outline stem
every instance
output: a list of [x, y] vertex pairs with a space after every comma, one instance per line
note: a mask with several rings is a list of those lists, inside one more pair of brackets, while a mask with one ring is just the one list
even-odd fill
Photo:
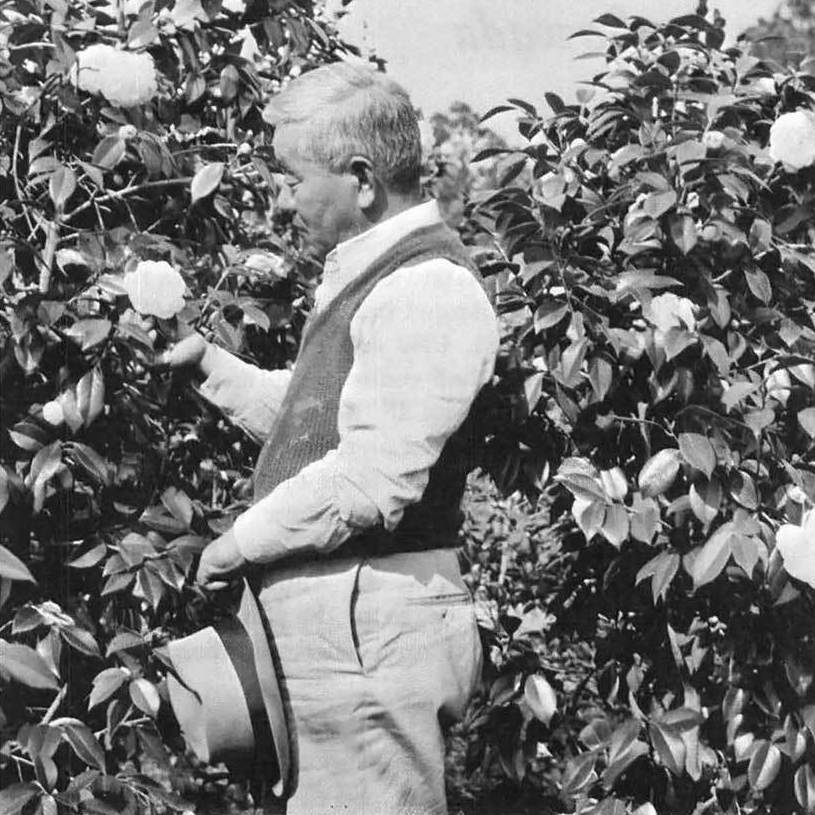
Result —
[[23, 200], [23, 194], [19, 182], [17, 171], [17, 164], [21, 134], [21, 125], [18, 125], [16, 129], [12, 161], [12, 175], [14, 180], [15, 190], [22, 207], [23, 213], [29, 228], [31, 234], [33, 235], [35, 228], [29, 215], [28, 210]]
[[39, 281], [39, 289], [41, 294], [47, 294], [50, 286], [51, 272], [58, 241], [59, 231], [57, 223], [48, 221], [46, 224], [46, 241]]
[[666, 427], [652, 420], [620, 416], [616, 414], [611, 414], [611, 419], [623, 423], [627, 423], [639, 425], [646, 424], [654, 427], [665, 433], [675, 440], [677, 440], [677, 438], [673, 432]]
[[143, 191], [151, 189], [158, 189], [176, 186], [182, 186], [191, 183], [193, 177], [187, 177], [183, 178], [167, 179], [147, 182], [138, 185], [132, 186], [94, 198], [92, 198], [80, 205], [64, 216], [64, 221], [68, 221], [82, 212], [88, 209], [94, 204], [99, 204], [120, 199], [129, 194]]
[[41, 721], [41, 724], [48, 724], [51, 720], [59, 708], [67, 693], [68, 686], [66, 682], [61, 688], [58, 694], [44, 715]]

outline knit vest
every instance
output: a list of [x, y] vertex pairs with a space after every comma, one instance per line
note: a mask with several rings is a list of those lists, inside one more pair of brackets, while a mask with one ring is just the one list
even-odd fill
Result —
[[[339, 445], [338, 414], [341, 392], [354, 361], [350, 327], [355, 314], [376, 285], [398, 269], [436, 258], [444, 258], [469, 269], [480, 284], [481, 279], [456, 233], [441, 223], [414, 230], [383, 253], [341, 290], [325, 308], [310, 317], [305, 327], [292, 378], [271, 431], [258, 457], [254, 475], [254, 500], [258, 501], [309, 464], [322, 458]], [[428, 485], [420, 501], [408, 507], [396, 529], [386, 533], [383, 527], [362, 532], [340, 548], [341, 553], [352, 551], [355, 544], [363, 544], [363, 550], [381, 554], [456, 545], [461, 518], [460, 504], [467, 474], [475, 466], [474, 408], [467, 419], [445, 444], [439, 458], [430, 471]]]

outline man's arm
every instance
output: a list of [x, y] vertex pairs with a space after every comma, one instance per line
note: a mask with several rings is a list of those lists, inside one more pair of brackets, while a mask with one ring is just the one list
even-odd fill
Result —
[[285, 482], [239, 517], [224, 547], [238, 559], [267, 563], [300, 551], [329, 551], [339, 546], [356, 531], [382, 523], [389, 530], [398, 524], [406, 507], [420, 500], [428, 482], [429, 472], [448, 438], [462, 424], [479, 390], [491, 378], [498, 342], [496, 319], [484, 293], [469, 271], [444, 260], [434, 260], [400, 270], [375, 287], [353, 320], [354, 362], [341, 396], [338, 422], [340, 440], [338, 448]]
[[279, 409], [291, 378], [291, 371], [287, 369], [265, 370], [244, 362], [225, 350], [207, 342], [200, 334], [195, 333], [186, 337], [166, 353], [163, 361], [171, 367], [196, 367], [205, 378], [199, 387], [199, 393], [224, 412], [233, 422], [258, 441], [262, 441], [269, 432]]

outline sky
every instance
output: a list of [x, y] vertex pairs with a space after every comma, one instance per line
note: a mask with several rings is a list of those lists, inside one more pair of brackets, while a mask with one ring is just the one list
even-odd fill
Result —
[[[544, 93], [552, 90], [571, 102], [580, 80], [587, 80], [602, 67], [602, 61], [574, 61], [578, 54], [596, 49], [598, 41], [592, 38], [567, 39], [580, 28], [591, 28], [592, 20], [606, 11], [624, 17], [635, 13], [657, 22], [695, 11], [696, 0], [353, 0], [349, 13], [341, 22], [341, 31], [352, 42], [386, 59], [389, 73], [409, 91], [414, 102], [426, 116], [446, 109], [451, 101], [462, 100], [481, 113], [513, 95], [542, 105]], [[718, 8], [728, 22], [729, 40], [763, 16], [770, 16], [781, 0], [709, 0], [709, 6]], [[495, 119], [492, 126], [507, 137], [515, 130], [511, 118]]]

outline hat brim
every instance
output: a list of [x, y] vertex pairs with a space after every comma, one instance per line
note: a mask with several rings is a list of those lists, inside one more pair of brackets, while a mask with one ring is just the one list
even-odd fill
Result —
[[246, 583], [242, 596], [237, 616], [249, 635], [254, 651], [254, 662], [272, 737], [280, 778], [273, 786], [273, 791], [276, 796], [280, 797], [287, 793], [290, 782], [291, 768], [291, 753], [285, 707], [276, 672], [277, 659], [272, 648], [273, 639], [258, 601], [252, 589]]

